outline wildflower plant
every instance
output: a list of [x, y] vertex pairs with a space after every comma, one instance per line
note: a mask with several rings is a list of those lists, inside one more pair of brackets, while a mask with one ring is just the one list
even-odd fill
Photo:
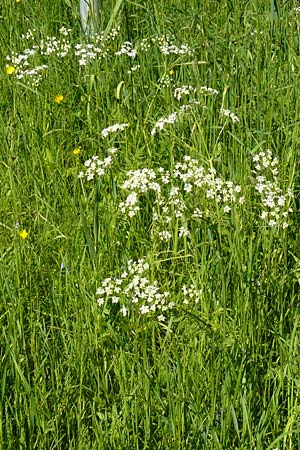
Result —
[[112, 50], [111, 48], [119, 33], [120, 29], [116, 28], [111, 30], [108, 34], [103, 33], [95, 33], [87, 43], [76, 43], [74, 46], [74, 54], [78, 61], [79, 66], [83, 67], [87, 66], [94, 61], [100, 62], [107, 58]]
[[142, 315], [156, 315], [161, 321], [165, 320], [164, 313], [174, 307], [174, 303], [169, 300], [169, 292], [160, 290], [156, 280], [150, 281], [149, 264], [142, 259], [135, 261], [129, 260], [126, 269], [119, 277], [109, 278], [105, 278], [102, 282], [96, 293], [98, 297], [97, 301], [100, 306], [108, 307], [107, 302], [119, 305], [120, 311], [123, 316], [131, 315], [138, 312]]
[[134, 59], [137, 55], [137, 51], [133, 48], [133, 44], [131, 42], [127, 41], [125, 41], [119, 50], [115, 53], [117, 56], [124, 55], [128, 56], [129, 58]]
[[[113, 155], [117, 152], [117, 148], [112, 147], [107, 149], [107, 155], [104, 159], [100, 159], [100, 157], [96, 155], [93, 156], [84, 162], [84, 169], [78, 174], [78, 178], [83, 180], [90, 181], [94, 179], [98, 179], [103, 176], [112, 165], [114, 157]], [[78, 149], [76, 149], [72, 152], [78, 156]]]
[[225, 119], [228, 118], [231, 120], [233, 124], [238, 123], [239, 123], [240, 120], [239, 120], [238, 116], [229, 110], [222, 107], [221, 106], [220, 113], [221, 117]]
[[181, 55], [179, 56], [186, 55], [192, 55], [193, 51], [191, 47], [186, 44], [180, 44], [180, 46], [176, 45], [173, 40], [170, 36], [166, 35], [167, 36], [159, 36], [152, 39], [152, 42], [158, 47], [162, 54], [166, 56], [171, 55]]
[[34, 86], [38, 86], [49, 68], [49, 62], [57, 60], [66, 60], [68, 56], [78, 61], [79, 67], [87, 66], [92, 61], [101, 61], [107, 57], [112, 51], [111, 46], [119, 33], [119, 29], [112, 29], [109, 33], [105, 34], [104, 32], [91, 36], [89, 43], [74, 43], [71, 39], [72, 30], [63, 26], [59, 30], [58, 35], [52, 36], [46, 36], [39, 39], [37, 33], [37, 29], [28, 29], [26, 33], [22, 36], [24, 43], [29, 44], [21, 53], [13, 52], [6, 57], [7, 63], [5, 67], [6, 73], [15, 75], [16, 79]]
[[261, 151], [253, 156], [252, 159], [254, 166], [253, 172], [255, 176], [255, 189], [260, 199], [261, 208], [260, 219], [269, 227], [273, 228], [278, 227], [284, 229], [288, 227], [288, 216], [294, 211], [290, 205], [293, 197], [292, 190], [288, 188], [285, 192], [280, 185], [280, 180], [278, 179], [279, 171], [279, 162], [277, 157], [273, 157], [271, 149], [267, 149], [266, 151]]
[[130, 217], [135, 216], [140, 210], [140, 198], [152, 192], [153, 202], [153, 225], [152, 232], [162, 241], [168, 242], [172, 239], [176, 230], [180, 238], [189, 236], [189, 225], [192, 221], [201, 219], [204, 215], [214, 221], [221, 221], [228, 216], [232, 209], [239, 209], [244, 202], [241, 186], [222, 179], [213, 167], [205, 169], [197, 160], [185, 155], [182, 162], [176, 162], [172, 172], [160, 167], [158, 170], [148, 169], [129, 171], [126, 179], [122, 185], [122, 189], [130, 192], [124, 201], [119, 204], [120, 211]]
[[125, 130], [129, 125], [128, 123], [118, 123], [105, 128], [101, 131], [101, 135], [103, 139], [104, 139], [110, 135], [111, 134]]
[[203, 293], [202, 289], [197, 289], [193, 284], [189, 286], [183, 285], [181, 291], [180, 299], [177, 304], [171, 299], [170, 292], [160, 288], [157, 280], [152, 277], [149, 263], [144, 259], [140, 259], [136, 261], [129, 260], [124, 271], [120, 275], [103, 279], [96, 292], [97, 302], [103, 313], [109, 314], [111, 306], [116, 305], [118, 313], [124, 317], [128, 316], [128, 319], [138, 316], [145, 316], [148, 321], [151, 317], [156, 319], [160, 322], [166, 321], [169, 314], [175, 307], [187, 305], [193, 306], [198, 304]]
[[194, 100], [189, 103], [181, 105], [178, 110], [171, 113], [166, 117], [163, 117], [158, 120], [155, 124], [151, 131], [151, 136], [155, 136], [156, 134], [164, 129], [166, 125], [172, 125], [176, 123], [183, 115], [191, 111], [195, 106], [200, 105], [198, 101]]
[[37, 65], [32, 62], [36, 53], [36, 48], [28, 48], [30, 49], [25, 49], [23, 53], [18, 54], [14, 52], [5, 59], [7, 59], [6, 72], [10, 74], [14, 74], [17, 80], [21, 80], [30, 84], [37, 86], [40, 82], [42, 78], [43, 73], [47, 70], [48, 66], [47, 64], [39, 64]]

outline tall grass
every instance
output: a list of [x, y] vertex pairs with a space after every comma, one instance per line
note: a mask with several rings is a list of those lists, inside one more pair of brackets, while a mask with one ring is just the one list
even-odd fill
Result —
[[[95, 36], [86, 37], [81, 27], [78, 4], [75, 0], [48, 2], [3, 0], [0, 11], [1, 101], [1, 123], [0, 280], [0, 339], [0, 449], [127, 449], [288, 450], [300, 449], [299, 420], [299, 289], [300, 273], [298, 216], [299, 200], [299, 13], [294, 2], [198, 2], [193, 0], [129, 2], [103, 1], [99, 22], [105, 36], [100, 45]], [[259, 172], [252, 158], [270, 149], [279, 174], [266, 167], [263, 175], [285, 199], [285, 208], [292, 208], [273, 225], [263, 218], [263, 196], [257, 188]], [[210, 189], [217, 183], [231, 182], [242, 191], [232, 203], [209, 195], [207, 185], [186, 187], [181, 166], [186, 155], [207, 173], [216, 170]], [[29, 58], [29, 70], [44, 64], [39, 81], [30, 75], [20, 78], [21, 66], [6, 57], [36, 45], [36, 53]], [[134, 170], [153, 169], [159, 189], [149, 184], [145, 190], [124, 185]], [[113, 157], [102, 175], [87, 181], [85, 161], [95, 156], [101, 161]], [[102, 52], [81, 65], [78, 45], [102, 46]], [[132, 191], [139, 194], [138, 209], [132, 216], [120, 206]], [[131, 289], [130, 266], [142, 258], [147, 267]], [[108, 277], [114, 288], [123, 280], [119, 303], [105, 292]], [[171, 53], [161, 51], [167, 36], [179, 50], [184, 43], [191, 51]], [[174, 97], [174, 88], [186, 86], [197, 90], [179, 100]], [[105, 135], [104, 129], [116, 124], [128, 124], [124, 129]], [[45, 50], [47, 36], [56, 36], [57, 48]], [[183, 209], [171, 200], [170, 188], [175, 188]], [[177, 115], [160, 129], [158, 123], [176, 111]], [[64, 57], [59, 56], [64, 39], [70, 46]], [[125, 53], [117, 54], [127, 40], [133, 44]], [[155, 308], [142, 315], [140, 307], [155, 304]], [[221, 109], [230, 111], [239, 121], [223, 115]], [[204, 92], [204, 86], [218, 91], [218, 95]], [[33, 36], [20, 37], [33, 29]], [[61, 27], [72, 30], [64, 36]], [[170, 181], [162, 181], [162, 172]], [[165, 304], [163, 292], [169, 293]]]

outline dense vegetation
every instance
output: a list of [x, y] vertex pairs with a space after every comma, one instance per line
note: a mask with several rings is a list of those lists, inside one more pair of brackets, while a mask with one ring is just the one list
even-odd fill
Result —
[[294, 1], [245, 1], [147, 0], [140, 2], [103, 0], [98, 33], [87, 36], [82, 31], [77, 0], [3, 0], [0, 7], [1, 107], [0, 292], [0, 448], [7, 450], [25, 449], [98, 450], [122, 449], [285, 450], [300, 449], [299, 257], [299, 131], [300, 9]]

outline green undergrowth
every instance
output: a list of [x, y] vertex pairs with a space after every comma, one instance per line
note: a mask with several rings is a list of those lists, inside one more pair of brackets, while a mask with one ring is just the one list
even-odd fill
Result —
[[233, 450], [292, 450], [300, 448], [299, 415], [300, 411], [299, 302], [300, 261], [299, 256], [299, 35], [300, 13], [296, 2], [230, 1], [102, 1], [98, 36], [83, 34], [77, 1], [3, 1], [0, 7], [1, 116], [0, 283], [0, 449], [88, 450], [132, 449]]

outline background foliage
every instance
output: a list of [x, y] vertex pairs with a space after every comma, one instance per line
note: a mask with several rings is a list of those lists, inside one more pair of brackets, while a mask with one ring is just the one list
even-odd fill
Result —
[[[60, 59], [57, 54], [33, 56], [35, 65], [48, 64], [37, 86], [6, 72], [8, 54], [21, 53], [30, 43], [20, 37], [32, 29], [37, 43], [49, 36], [59, 36], [61, 25], [72, 30], [67, 37], [72, 46], [94, 39], [83, 34], [76, 1], [2, 1], [0, 8], [1, 120], [0, 279], [0, 362], [0, 446], [4, 449], [233, 449], [300, 449], [299, 422], [299, 225], [298, 215], [299, 199], [299, 39], [300, 13], [295, 2], [238, 1], [167, 1], [121, 2], [103, 1], [99, 27], [108, 34], [120, 27], [105, 56], [81, 67], [73, 52]], [[242, 186], [246, 204], [227, 218], [221, 212], [213, 219], [207, 218], [193, 225], [190, 238], [165, 244], [152, 236], [152, 194], [141, 199], [142, 213], [131, 219], [121, 214], [117, 204], [125, 198], [121, 187], [128, 170], [147, 168], [171, 170], [187, 154], [207, 167], [213, 166], [224, 178]], [[96, 301], [96, 290], [106, 277], [119, 276], [130, 259], [143, 258], [149, 261], [151, 275], [176, 303], [164, 322], [136, 313], [124, 318], [110, 302], [102, 309]], [[252, 156], [269, 148], [278, 160], [281, 186], [293, 192], [288, 228], [269, 227], [260, 220], [259, 200], [255, 189]], [[150, 134], [156, 122], [178, 108], [172, 85], [210, 86], [220, 92], [215, 98], [205, 97], [200, 106], [156, 136]], [[93, 155], [105, 158], [108, 145], [119, 148], [114, 164], [104, 178], [87, 182], [77, 179], [85, 161]], [[177, 45], [187, 44], [194, 52], [184, 55], [164, 55], [155, 44], [147, 52], [141, 50], [142, 39], [169, 35]], [[199, 303], [184, 305], [180, 299], [182, 285], [192, 283], [204, 290]], [[124, 132], [102, 140], [101, 130], [117, 122], [130, 124]], [[139, 51], [137, 59], [114, 55], [127, 40]], [[240, 123], [221, 122], [220, 107], [236, 112]], [[171, 86], [163, 87], [161, 81], [166, 75], [172, 80]], [[129, 73], [137, 61], [141, 68], [135, 73]], [[57, 95], [64, 96], [60, 104], [54, 100]], [[202, 207], [211, 208], [208, 199]]]

